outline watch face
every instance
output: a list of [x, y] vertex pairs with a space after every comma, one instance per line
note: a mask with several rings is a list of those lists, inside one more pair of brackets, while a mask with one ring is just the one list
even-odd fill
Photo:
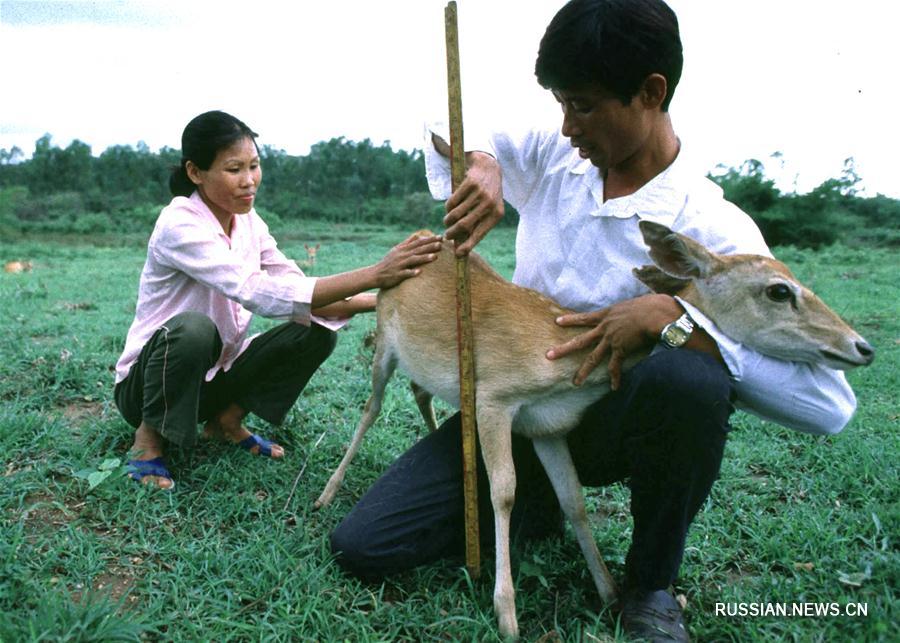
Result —
[[676, 325], [672, 324], [666, 328], [663, 334], [663, 341], [670, 346], [674, 347], [678, 347], [684, 344], [688, 340], [689, 336], [683, 329]]

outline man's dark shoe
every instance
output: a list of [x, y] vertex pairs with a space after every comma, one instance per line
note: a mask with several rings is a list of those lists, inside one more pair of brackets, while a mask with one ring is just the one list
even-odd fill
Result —
[[686, 643], [690, 641], [684, 622], [681, 607], [670, 593], [664, 590], [651, 591], [631, 590], [624, 595], [622, 603], [621, 622], [624, 631], [629, 638], [657, 643], [676, 641]]

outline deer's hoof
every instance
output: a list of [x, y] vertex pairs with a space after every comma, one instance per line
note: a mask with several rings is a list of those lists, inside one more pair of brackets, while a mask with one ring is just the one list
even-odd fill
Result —
[[506, 614], [498, 613], [498, 628], [500, 633], [504, 640], [509, 641], [516, 641], [519, 637], [519, 630], [516, 617], [514, 613]]
[[517, 641], [519, 638], [518, 626], [515, 622], [510, 625], [505, 626], [501, 624], [499, 628], [501, 635], [505, 641]]

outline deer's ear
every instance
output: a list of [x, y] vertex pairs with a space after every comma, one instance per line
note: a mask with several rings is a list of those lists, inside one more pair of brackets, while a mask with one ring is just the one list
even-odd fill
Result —
[[718, 260], [715, 256], [694, 240], [675, 232], [663, 225], [649, 221], [643, 220], [638, 223], [645, 241], [650, 249], [649, 255], [659, 267], [668, 274], [681, 279], [702, 278], [708, 275]]
[[677, 278], [668, 274], [655, 265], [646, 265], [639, 268], [634, 268], [632, 271], [635, 277], [643, 283], [655, 293], [674, 295], [679, 294], [690, 282], [690, 280]]

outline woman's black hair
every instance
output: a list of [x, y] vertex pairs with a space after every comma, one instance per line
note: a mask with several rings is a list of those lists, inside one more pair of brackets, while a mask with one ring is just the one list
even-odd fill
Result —
[[538, 82], [546, 89], [573, 90], [596, 84], [613, 94], [627, 105], [638, 92], [646, 78], [653, 73], [661, 74], [667, 81], [667, 95], [661, 107], [666, 112], [681, 76], [683, 61], [682, 47], [677, 18], [672, 10], [661, 0], [570, 0], [553, 18], [541, 40], [535, 70]]
[[255, 139], [258, 135], [239, 119], [222, 111], [209, 111], [195, 117], [186, 126], [182, 135], [182, 158], [179, 166], [173, 169], [169, 179], [169, 187], [173, 196], [189, 196], [196, 190], [196, 186], [189, 178], [186, 169], [186, 162], [191, 160], [200, 170], [208, 170], [221, 150], [226, 149], [243, 138], [250, 138], [256, 144]]

